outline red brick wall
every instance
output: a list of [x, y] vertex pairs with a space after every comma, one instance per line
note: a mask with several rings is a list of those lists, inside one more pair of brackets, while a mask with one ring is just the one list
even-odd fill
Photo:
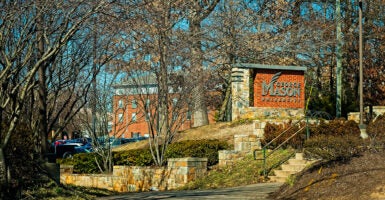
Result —
[[[304, 108], [305, 102], [305, 86], [304, 71], [283, 70], [267, 69], [255, 69], [254, 86], [254, 107], [262, 107], [285, 108]], [[272, 79], [275, 74], [277, 74], [277, 80], [273, 86], [273, 90], [268, 90], [266, 86], [268, 86], [272, 80]], [[263, 89], [263, 85], [265, 85], [265, 89]], [[278, 73], [281, 72], [281, 73], [278, 77]]]

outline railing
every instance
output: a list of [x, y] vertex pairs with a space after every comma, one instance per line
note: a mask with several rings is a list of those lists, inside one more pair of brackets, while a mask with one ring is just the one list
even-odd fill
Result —
[[287, 143], [299, 133], [308, 127], [308, 123], [306, 123], [307, 125], [302, 127], [280, 144], [268, 153], [267, 152], [268, 147], [274, 142], [280, 138], [283, 135], [289, 131], [293, 128], [297, 126], [306, 119], [308, 118], [304, 117], [293, 124], [288, 128], [285, 130], [272, 140], [262, 147], [262, 152], [263, 158], [261, 159], [257, 159], [257, 157], [256, 152], [261, 150], [254, 150], [253, 155], [255, 160], [263, 160], [263, 174], [265, 178], [266, 178], [269, 172], [270, 171], [274, 168], [285, 162], [289, 159], [295, 154], [293, 153], [283, 159], [279, 160], [279, 162], [274, 164], [273, 165], [273, 166], [268, 169], [266, 167], [266, 162], [267, 158], [271, 156], [273, 154], [284, 145]]

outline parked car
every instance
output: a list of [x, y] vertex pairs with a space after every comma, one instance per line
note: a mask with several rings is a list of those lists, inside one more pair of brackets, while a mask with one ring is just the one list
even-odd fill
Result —
[[92, 145], [89, 138], [80, 138], [79, 139], [67, 140], [58, 140], [52, 143], [51, 149], [51, 153], [53, 153], [56, 159], [57, 158], [71, 158], [74, 154], [81, 153], [85, 153], [92, 152]]
[[110, 143], [111, 147], [113, 147], [128, 143], [137, 142], [139, 141], [148, 139], [148, 137], [137, 137], [133, 138], [110, 138]]

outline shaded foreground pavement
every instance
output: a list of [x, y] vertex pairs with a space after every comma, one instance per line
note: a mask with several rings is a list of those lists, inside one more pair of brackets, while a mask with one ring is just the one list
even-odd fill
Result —
[[229, 199], [245, 200], [247, 199], [268, 200], [268, 195], [273, 192], [279, 189], [282, 183], [260, 183], [251, 185], [228, 188], [215, 189], [205, 190], [197, 190], [175, 191], [154, 191], [150, 192], [130, 193], [126, 193], [121, 195], [98, 198], [96, 199], [101, 200], [123, 200], [142, 199], [146, 200], [153, 199], [151, 200], [160, 199], [171, 199], [175, 200], [178, 199], [182, 200], [201, 199], [216, 199], [220, 200]]

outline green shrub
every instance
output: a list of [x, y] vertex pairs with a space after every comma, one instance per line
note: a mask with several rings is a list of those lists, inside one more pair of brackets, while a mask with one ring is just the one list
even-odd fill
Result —
[[[198, 140], [196, 141], [184, 141], [170, 144], [167, 149], [165, 155], [165, 159], [170, 158], [195, 157], [204, 157], [208, 158], [208, 165], [214, 165], [218, 163], [218, 151], [231, 148], [226, 141], [212, 140]], [[156, 165], [151, 154], [150, 149], [137, 149], [124, 151], [114, 152], [112, 153], [114, 165], [141, 166], [151, 166]], [[100, 173], [100, 171], [95, 160], [95, 158], [99, 160], [101, 159], [97, 154], [93, 153], [83, 153], [81, 154], [75, 154], [73, 158], [69, 159], [61, 159], [60, 164], [74, 165], [74, 173]]]
[[324, 135], [320, 135], [311, 138], [306, 141], [304, 145], [305, 153], [307, 157], [317, 158], [329, 161], [336, 160], [348, 160], [354, 156], [358, 156], [361, 151], [360, 147], [362, 143], [362, 139], [360, 137], [350, 135], [340, 136]]
[[[278, 124], [267, 123], [264, 130], [264, 137], [263, 144], [265, 145], [270, 142], [273, 141], [269, 146], [269, 148], [273, 148], [276, 147], [281, 144], [294, 134], [300, 130], [300, 128], [304, 127], [305, 123], [303, 122], [296, 125], [292, 124], [292, 122], [288, 122], [288, 123], [281, 124], [277, 125]], [[306, 135], [306, 129], [303, 129], [295, 136], [289, 140], [288, 141], [283, 147], [285, 147], [289, 146], [295, 148], [301, 148], [305, 139]], [[279, 137], [277, 136], [282, 135]]]
[[[101, 158], [98, 154], [94, 153], [80, 153], [78, 154], [73, 155], [73, 158], [62, 159], [58, 161], [60, 162], [58, 163], [68, 165], [73, 165], [74, 169], [74, 173], [79, 173], [77, 174], [86, 173], [100, 173], [100, 170], [96, 162], [97, 159], [99, 164], [101, 164]], [[102, 167], [104, 166], [99, 166]]]
[[[19, 123], [16, 127], [14, 131], [10, 136], [8, 145], [4, 149], [3, 155], [7, 165], [9, 172], [10, 184], [3, 185], [2, 192], [1, 196], [5, 199], [15, 199], [19, 193], [23, 189], [32, 185], [35, 186], [39, 184], [41, 179], [41, 174], [36, 166], [39, 162], [37, 154], [34, 154], [35, 150], [35, 145], [34, 141], [33, 134], [28, 124], [23, 123]], [[0, 130], [7, 130], [9, 125], [4, 117], [0, 125]], [[0, 134], [1, 138], [0, 140], [3, 142], [3, 135]]]
[[367, 133], [369, 137], [377, 143], [384, 143], [385, 139], [385, 116], [384, 114], [378, 116], [368, 124], [367, 129]]
[[[340, 119], [330, 120], [328, 121], [322, 120], [316, 125], [309, 125], [309, 131], [310, 138], [321, 136], [332, 136], [337, 137], [348, 136], [357, 137], [361, 134], [357, 123], [353, 121], [348, 121], [341, 118]], [[267, 123], [264, 130], [265, 131], [263, 144], [267, 144], [273, 140], [275, 141], [268, 147], [273, 148], [281, 144], [285, 141], [302, 127], [306, 126], [306, 122], [302, 122], [296, 125], [291, 122], [287, 123], [282, 124], [276, 125], [278, 124]], [[289, 146], [297, 149], [303, 147], [305, 140], [307, 135], [306, 128], [305, 128], [295, 136], [286, 143], [283, 147]], [[288, 130], [278, 138], [276, 140], [275, 138], [282, 133], [288, 129]]]
[[115, 165], [119, 165], [138, 166], [150, 166], [154, 165], [154, 161], [150, 151], [149, 149], [133, 149], [135, 150], [130, 150], [117, 152], [113, 152], [113, 162]]
[[218, 151], [221, 150], [229, 149], [232, 147], [226, 142], [228, 141], [210, 140], [188, 140], [170, 144], [166, 152], [166, 158], [172, 158], [195, 157], [204, 157], [208, 158], [208, 165], [210, 166], [214, 165], [218, 163]]
[[361, 133], [360, 132], [358, 124], [354, 121], [350, 120], [346, 120], [342, 118], [338, 119], [330, 120], [329, 121], [321, 120], [319, 124], [316, 126], [311, 126], [310, 133], [311, 136], [325, 135], [330, 135], [339, 136], [350, 135], [357, 136]]

